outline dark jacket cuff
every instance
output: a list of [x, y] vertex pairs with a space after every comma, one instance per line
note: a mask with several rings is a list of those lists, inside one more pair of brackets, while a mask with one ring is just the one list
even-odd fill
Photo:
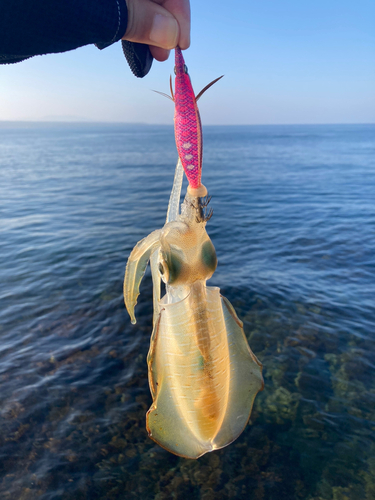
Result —
[[128, 18], [125, 0], [64, 0], [13, 0], [6, 2], [0, 2], [0, 63], [15, 62], [37, 55], [68, 51], [89, 44], [95, 44], [100, 48], [104, 48], [121, 39], [126, 30]]

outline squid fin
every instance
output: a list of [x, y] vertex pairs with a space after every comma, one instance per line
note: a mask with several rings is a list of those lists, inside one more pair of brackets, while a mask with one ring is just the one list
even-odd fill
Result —
[[157, 343], [158, 335], [161, 316], [160, 312], [155, 320], [152, 333], [150, 341], [150, 348], [148, 353], [147, 360], [149, 376], [149, 381], [150, 391], [153, 399], [155, 399], [156, 395], [158, 382], [157, 381], [154, 364], [155, 357], [156, 353], [155, 354]]

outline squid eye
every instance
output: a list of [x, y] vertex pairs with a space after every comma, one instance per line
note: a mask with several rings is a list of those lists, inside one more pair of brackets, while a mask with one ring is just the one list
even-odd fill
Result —
[[188, 74], [188, 69], [186, 65], [184, 63], [184, 70], [185, 74]]
[[201, 252], [202, 260], [205, 265], [210, 271], [214, 272], [217, 266], [217, 261], [216, 252], [214, 247], [211, 241], [209, 241], [211, 240], [207, 241], [203, 244]]
[[168, 283], [169, 281], [169, 275], [170, 275], [168, 266], [165, 260], [162, 261], [158, 263], [158, 270], [160, 274], [160, 276], [164, 283]]
[[182, 269], [182, 262], [179, 256], [173, 252], [171, 252], [168, 257], [168, 268], [169, 272], [168, 283], [171, 283], [170, 284], [174, 282], [178, 279]]
[[179, 278], [181, 274], [183, 266], [183, 259], [179, 252], [174, 249], [169, 249], [169, 251], [163, 252], [161, 253], [160, 260], [158, 265], [158, 269], [161, 277], [164, 282], [170, 284], [175, 283]]

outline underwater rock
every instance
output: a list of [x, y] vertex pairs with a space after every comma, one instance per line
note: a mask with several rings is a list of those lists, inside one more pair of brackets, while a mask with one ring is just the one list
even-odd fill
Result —
[[295, 380], [295, 383], [299, 390], [302, 396], [308, 399], [319, 401], [325, 401], [331, 398], [333, 394], [331, 383], [331, 376], [328, 363], [324, 359], [318, 358], [314, 358], [304, 365], [302, 369], [298, 374]]
[[264, 411], [264, 417], [267, 422], [275, 422], [280, 425], [290, 421], [294, 421], [296, 417], [296, 413], [298, 408], [300, 397], [299, 393], [292, 393], [283, 387], [278, 387], [273, 392], [269, 391], [270, 392], [262, 403], [264, 406], [263, 413]]

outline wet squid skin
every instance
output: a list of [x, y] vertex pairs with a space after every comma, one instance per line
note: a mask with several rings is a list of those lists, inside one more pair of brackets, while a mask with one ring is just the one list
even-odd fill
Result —
[[[148, 357], [149, 381], [153, 402], [147, 414], [146, 426], [150, 437], [160, 445], [175, 454], [189, 458], [198, 458], [207, 452], [227, 446], [240, 435], [248, 421], [255, 396], [263, 387], [262, 366], [249, 348], [242, 325], [229, 301], [221, 296], [218, 287], [206, 287], [206, 280], [210, 278], [215, 270], [217, 263], [215, 250], [207, 233], [202, 198], [192, 198], [188, 193], [182, 206], [182, 212], [164, 226], [139, 242], [130, 255], [125, 273], [124, 290], [125, 304], [134, 323], [134, 308], [139, 292], [139, 285], [150, 259], [154, 286], [154, 324]], [[160, 301], [160, 280], [165, 282], [166, 293]]]

